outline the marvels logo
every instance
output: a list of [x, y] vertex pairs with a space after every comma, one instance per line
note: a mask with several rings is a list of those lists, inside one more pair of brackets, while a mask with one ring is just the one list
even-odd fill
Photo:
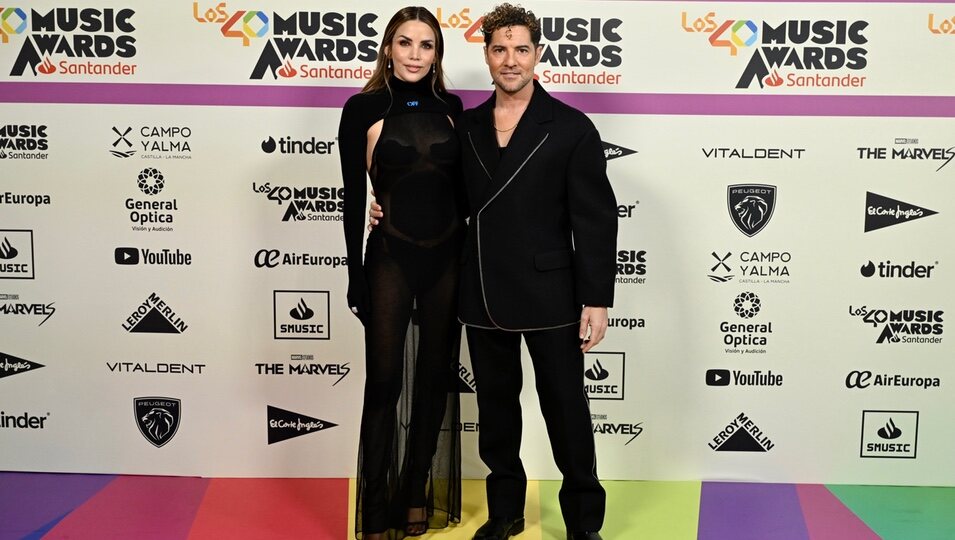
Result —
[[766, 452], [773, 449], [775, 445], [769, 437], [749, 418], [745, 412], [742, 412], [729, 423], [708, 443], [708, 447], [719, 452]]
[[[8, 124], [0, 126], [0, 159], [47, 159], [49, 155], [46, 151], [49, 147], [46, 125], [22, 124]], [[0, 20], [5, 12], [9, 11], [0, 9]]]
[[6, 230], [0, 229], [0, 279], [34, 279], [33, 230]]
[[945, 147], [931, 147], [911, 146], [918, 143], [918, 139], [906, 138], [895, 138], [896, 146], [891, 148], [887, 147], [857, 147], [858, 159], [869, 160], [884, 160], [888, 159], [918, 162], [923, 161], [933, 161], [941, 164], [934, 170], [938, 172], [949, 164], [955, 157], [955, 146]]
[[3, 378], [38, 369], [44, 367], [44, 365], [10, 355], [6, 353], [0, 352], [0, 378]]
[[621, 284], [643, 284], [646, 282], [647, 262], [647, 252], [644, 250], [620, 250], [617, 252], [616, 273], [616, 283]]
[[321, 141], [313, 137], [307, 140], [294, 140], [291, 136], [282, 137], [277, 141], [271, 136], [262, 142], [260, 146], [264, 153], [272, 154], [277, 150], [282, 154], [328, 155], [332, 153], [336, 140]]
[[939, 388], [941, 383], [939, 377], [922, 376], [914, 377], [897, 374], [883, 373], [874, 373], [868, 370], [861, 371], [857, 370], [848, 373], [845, 380], [846, 387], [850, 389], [863, 389], [874, 387], [918, 388], [922, 389]]
[[806, 150], [802, 148], [769, 148], [763, 147], [747, 148], [712, 147], [708, 148], [701, 148], [704, 157], [710, 159], [753, 159], [757, 160], [766, 159], [770, 160], [777, 159], [802, 159], [803, 155]]
[[181, 251], [177, 248], [172, 250], [166, 248], [160, 249], [153, 249], [129, 247], [117, 247], [114, 251], [114, 260], [116, 264], [123, 265], [140, 265], [187, 266], [192, 265], [192, 254]]
[[109, 148], [109, 153], [118, 158], [129, 158], [141, 150], [140, 159], [192, 159], [192, 153], [191, 142], [192, 130], [189, 126], [157, 126], [147, 125], [136, 128], [130, 126], [112, 127], [114, 140]]
[[0, 429], [46, 429], [45, 423], [51, 416], [48, 411], [45, 415], [39, 416], [26, 412], [20, 415], [8, 414], [4, 411], [0, 410]]
[[849, 305], [849, 316], [861, 317], [863, 322], [877, 328], [882, 328], [876, 343], [919, 343], [938, 344], [942, 342], [944, 310], [924, 309], [904, 309], [900, 310], [870, 309], [865, 306], [855, 308]]
[[[103, 60], [111, 58], [130, 59], [136, 55], [136, 39], [133, 35], [136, 29], [132, 22], [135, 11], [127, 8], [118, 9], [78, 8], [53, 8], [44, 13], [32, 9], [29, 16], [21, 8], [7, 8], [0, 11], [2, 42], [7, 44], [10, 34], [21, 34], [30, 29], [10, 72], [11, 76], [22, 76], [28, 67], [34, 74], [48, 74], [129, 76], [134, 75], [138, 65], [118, 60], [112, 63], [104, 63], [81, 59]], [[60, 59], [55, 65], [52, 59]]]
[[38, 325], [41, 326], [57, 311], [54, 305], [55, 301], [44, 304], [37, 303], [29, 304], [20, 301], [19, 294], [0, 293], [0, 314], [4, 315], [21, 316], [44, 316]]
[[585, 356], [584, 389], [589, 398], [593, 400], [623, 400], [625, 384], [625, 352], [610, 352], [606, 353], [588, 352]]
[[281, 363], [258, 363], [254, 364], [258, 375], [297, 375], [328, 376], [335, 377], [332, 387], [336, 385], [344, 379], [351, 371], [348, 363], [320, 363], [315, 361], [314, 355], [308, 354], [290, 354], [290, 360], [287, 364]]
[[592, 428], [595, 435], [610, 437], [612, 436], [621, 439], [625, 438], [624, 446], [628, 445], [640, 435], [644, 432], [643, 422], [639, 422], [635, 423], [631, 422], [614, 422], [610, 420], [606, 414], [591, 414]]
[[916, 459], [917, 453], [919, 411], [911, 411], [863, 410], [860, 458], [899, 458]]
[[[726, 48], [730, 56], [736, 57], [742, 49], [755, 47], [751, 56], [736, 85], [737, 89], [750, 88], [755, 80], [760, 88], [785, 86], [795, 88], [820, 87], [832, 88], [849, 87], [859, 88], [864, 86], [867, 77], [856, 75], [867, 66], [867, 49], [863, 46], [869, 42], [864, 32], [870, 23], [863, 20], [787, 20], [779, 22], [756, 21], [745, 19], [728, 19], [718, 24], [715, 11], [700, 17], [689, 15], [683, 11], [681, 23], [685, 32], [709, 34], [708, 41], [712, 47]], [[813, 72], [834, 72], [831, 76]]]
[[783, 375], [775, 373], [770, 370], [765, 371], [761, 370], [746, 371], [721, 369], [708, 369], [706, 372], [706, 384], [709, 386], [728, 386], [732, 384], [740, 386], [779, 387], [783, 385]]
[[909, 222], [934, 215], [939, 212], [870, 192], [866, 192], [866, 208], [864, 232], [868, 232], [895, 225]]
[[[792, 260], [791, 252], [767, 251], [744, 251], [739, 253], [734, 260], [733, 252], [719, 253], [714, 251], [710, 254], [714, 260], [707, 276], [711, 281], [722, 283], [730, 282], [739, 275], [739, 283], [786, 284], [790, 283], [790, 264]], [[735, 273], [730, 263], [736, 267]]]
[[608, 161], [637, 153], [638, 151], [629, 149], [622, 146], [603, 141], [602, 144], [604, 150], [605, 158]]
[[955, 15], [948, 18], [944, 16], [938, 16], [933, 13], [929, 13], [928, 18], [928, 28], [931, 33], [941, 35], [955, 35]]
[[130, 314], [122, 325], [125, 330], [132, 333], [161, 333], [182, 334], [189, 326], [155, 293], [150, 293], [146, 300], [139, 305], [134, 312]]
[[324, 420], [272, 406], [267, 406], [268, 438], [268, 445], [334, 427], [338, 425]]
[[253, 261], [256, 268], [274, 268], [278, 266], [324, 266], [334, 268], [347, 266], [347, 258], [343, 256], [329, 256], [301, 253], [289, 252], [283, 253], [277, 249], [261, 249], [256, 252], [253, 258]]
[[305, 339], [326, 340], [330, 339], [330, 314], [329, 299], [330, 295], [328, 291], [286, 290], [275, 290], [273, 294], [273, 315], [274, 339]]
[[287, 204], [282, 216], [282, 221], [326, 221], [341, 222], [344, 205], [344, 188], [310, 186], [301, 188], [284, 186], [272, 186], [270, 182], [261, 185], [252, 182], [252, 192], [264, 194], [268, 200], [276, 202], [280, 206]]
[[860, 272], [863, 277], [895, 278], [912, 279], [910, 278], [925, 279], [933, 278], [932, 272], [939, 263], [936, 261], [931, 265], [922, 265], [912, 261], [906, 264], [894, 264], [889, 260], [878, 263], [878, 266], [870, 260], [865, 265], [860, 266]]
[[376, 13], [298, 11], [290, 14], [257, 10], [229, 10], [226, 2], [220, 2], [214, 7], [201, 6], [199, 2], [193, 2], [193, 18], [200, 23], [221, 24], [220, 32], [223, 37], [240, 39], [245, 47], [251, 45], [253, 39], [262, 39], [264, 45], [250, 76], [251, 79], [262, 79], [267, 72], [274, 78], [319, 78], [365, 80], [371, 76], [372, 70], [364, 66], [349, 68], [338, 67], [339, 63], [360, 62], [367, 64], [377, 61], [377, 31], [373, 25], [378, 18]]
[[[175, 214], [178, 210], [177, 199], [158, 200], [154, 199], [139, 200], [132, 198], [127, 198], [125, 202], [125, 209], [130, 210], [129, 219], [135, 224], [131, 227], [133, 231], [155, 232], [172, 232]], [[137, 179], [137, 186], [142, 193], [150, 197], [158, 196], [165, 187], [166, 179], [162, 172], [154, 168], [146, 168], [139, 173]]]
[[[727, 346], [724, 351], [733, 354], [766, 354], [766, 348], [740, 348], [744, 346], [757, 347], [764, 347], [768, 345], [769, 338], [773, 331], [772, 322], [756, 323], [732, 323], [728, 321], [721, 321], [719, 329], [723, 336], [723, 344]], [[743, 292], [736, 297], [733, 303], [734, 312], [742, 319], [751, 319], [759, 314], [762, 308], [761, 299], [753, 292]]]
[[752, 237], [764, 229], [772, 217], [776, 204], [777, 186], [761, 184], [736, 184], [727, 187], [727, 204], [730, 216], [737, 229], [748, 237]]
[[133, 399], [135, 419], [140, 432], [146, 440], [158, 448], [168, 443], [176, 434], [180, 425], [181, 411], [181, 400], [176, 398], [162, 397], [141, 397]]

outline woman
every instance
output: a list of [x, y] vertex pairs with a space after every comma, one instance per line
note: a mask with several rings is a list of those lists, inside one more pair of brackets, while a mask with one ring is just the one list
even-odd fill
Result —
[[[456, 317], [458, 263], [464, 230], [463, 190], [459, 178], [459, 147], [451, 120], [462, 111], [460, 99], [446, 92], [442, 68], [443, 44], [439, 23], [425, 7], [408, 7], [393, 15], [383, 35], [375, 71], [362, 92], [350, 97], [343, 110], [339, 131], [339, 146], [345, 193], [344, 223], [349, 272], [348, 305], [365, 327], [366, 376], [360, 437], [356, 536], [371, 540], [417, 535], [460, 519], [460, 451], [457, 430], [457, 396], [451, 385], [457, 362], [460, 332]], [[368, 238], [364, 261], [362, 255], [366, 193], [366, 172], [386, 216]]]

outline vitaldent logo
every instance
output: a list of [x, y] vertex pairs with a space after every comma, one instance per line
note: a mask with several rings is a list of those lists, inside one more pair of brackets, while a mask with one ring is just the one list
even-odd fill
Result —
[[682, 11], [680, 24], [685, 32], [707, 34], [710, 46], [726, 49], [729, 56], [736, 57], [746, 49], [754, 49], [736, 85], [737, 89], [750, 88], [755, 81], [761, 88], [771, 87], [802, 88], [859, 88], [865, 85], [867, 77], [858, 75], [867, 65], [867, 37], [863, 34], [870, 23], [863, 20], [813, 20], [805, 19], [771, 22], [746, 19], [726, 19], [721, 21], [713, 10], [701, 16]]
[[3, 29], [0, 36], [5, 45], [12, 35], [20, 35], [29, 30], [11, 69], [10, 76], [21, 77], [28, 69], [35, 75], [131, 76], [136, 74], [137, 64], [126, 62], [137, 54], [136, 39], [133, 34], [136, 29], [132, 21], [135, 11], [131, 9], [97, 8], [55, 8], [45, 12], [32, 10], [29, 15], [21, 8], [7, 8], [0, 11]]
[[[255, 40], [263, 45], [250, 76], [253, 80], [263, 79], [267, 73], [274, 79], [285, 78], [314, 79], [318, 78], [363, 81], [372, 76], [372, 70], [365, 66], [377, 61], [378, 31], [373, 27], [379, 16], [375, 13], [337, 12], [332, 11], [318, 12], [299, 11], [287, 14], [262, 10], [231, 10], [225, 1], [209, 7], [193, 1], [193, 19], [201, 24], [218, 25], [221, 36], [241, 41], [243, 47], [249, 47]], [[359, 66], [343, 67], [343, 64], [362, 62]]]

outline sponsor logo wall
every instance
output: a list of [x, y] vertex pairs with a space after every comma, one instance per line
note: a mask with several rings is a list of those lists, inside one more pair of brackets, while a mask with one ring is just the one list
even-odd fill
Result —
[[[947, 390], [955, 371], [945, 323], [955, 295], [948, 268], [955, 256], [951, 202], [955, 199], [955, 77], [936, 60], [955, 54], [955, 17], [935, 3], [534, 2], [524, 4], [543, 17], [539, 81], [551, 93], [584, 110], [598, 127], [617, 206], [619, 231], [614, 259], [615, 299], [606, 340], [583, 357], [581, 392], [588, 397], [602, 478], [680, 480], [716, 478], [786, 482], [955, 485], [955, 468], [948, 459], [955, 432], [945, 424], [955, 400]], [[338, 160], [340, 105], [371, 75], [387, 20], [402, 4], [384, 2], [320, 9], [289, 0], [122, 4], [38, 0], [0, 9], [0, 447], [0, 469], [217, 476], [350, 476], [354, 474], [365, 372], [362, 326], [345, 305], [348, 263], [341, 231], [344, 197]], [[469, 106], [490, 95], [479, 26], [488, 3], [429, 4], [443, 26], [447, 77]], [[464, 346], [453, 386], [460, 399], [464, 476], [483, 477], [476, 444], [481, 430], [474, 396], [480, 389]], [[525, 465], [533, 478], [557, 478], [537, 402], [533, 369], [526, 369], [523, 388]]]

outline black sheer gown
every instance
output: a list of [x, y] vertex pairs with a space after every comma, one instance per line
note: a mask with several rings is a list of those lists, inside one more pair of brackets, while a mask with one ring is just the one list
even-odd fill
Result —
[[[392, 76], [389, 90], [354, 95], [345, 105], [338, 134], [345, 191], [344, 225], [349, 268], [348, 306], [357, 306], [365, 328], [366, 372], [358, 464], [356, 538], [365, 533], [387, 532], [387, 538], [403, 538], [409, 508], [427, 507], [429, 528], [442, 528], [460, 520], [460, 449], [458, 397], [455, 386], [461, 330], [456, 319], [459, 258], [464, 236], [463, 188], [459, 173], [459, 145], [451, 121], [462, 109], [457, 96], [431, 93], [430, 76], [418, 83], [406, 83]], [[385, 217], [369, 236], [363, 261], [361, 248], [366, 217], [366, 171], [367, 129], [383, 119], [382, 131], [372, 154], [369, 176]]]

